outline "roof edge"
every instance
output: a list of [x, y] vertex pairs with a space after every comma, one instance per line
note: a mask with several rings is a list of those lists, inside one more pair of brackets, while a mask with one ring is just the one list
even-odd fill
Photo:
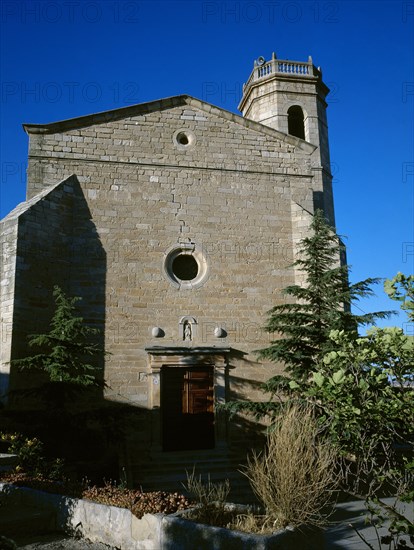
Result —
[[35, 124], [23, 123], [23, 128], [27, 134], [47, 134], [70, 129], [81, 128], [95, 124], [114, 120], [118, 120], [125, 117], [140, 114], [144, 114], [159, 109], [164, 109], [186, 104], [187, 95], [178, 95], [143, 103], [131, 105], [119, 108], [81, 116], [45, 124]]
[[29, 210], [33, 206], [39, 202], [48, 195], [59, 187], [67, 185], [72, 185], [77, 179], [76, 174], [72, 174], [64, 179], [50, 185], [29, 199], [21, 202], [14, 207], [5, 217], [0, 220], [0, 223], [5, 223], [10, 221], [14, 219], [17, 220], [23, 214]]
[[23, 124], [23, 128], [28, 135], [33, 134], [51, 134], [69, 130], [82, 128], [96, 124], [121, 119], [130, 116], [134, 116], [148, 113], [158, 110], [163, 110], [182, 105], [191, 105], [207, 112], [238, 124], [240, 124], [250, 129], [280, 140], [296, 147], [311, 155], [318, 147], [309, 143], [294, 136], [282, 132], [236, 114], [186, 94], [183, 94], [143, 103], [73, 118], [46, 124]]

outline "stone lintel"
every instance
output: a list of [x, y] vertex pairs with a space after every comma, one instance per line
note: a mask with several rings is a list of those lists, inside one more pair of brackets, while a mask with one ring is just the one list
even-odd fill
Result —
[[146, 352], [152, 355], [208, 355], [221, 355], [226, 354], [231, 352], [232, 348], [228, 347], [213, 347], [215, 346], [208, 347], [181, 347], [159, 346], [153, 346], [144, 348]]

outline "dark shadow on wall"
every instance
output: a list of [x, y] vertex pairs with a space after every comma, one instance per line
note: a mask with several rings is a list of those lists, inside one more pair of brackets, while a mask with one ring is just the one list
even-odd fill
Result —
[[[76, 305], [77, 311], [89, 326], [100, 330], [94, 341], [101, 350], [105, 350], [106, 294], [107, 257], [93, 221], [87, 200], [76, 176], [72, 176], [53, 187], [19, 215], [12, 348], [12, 361], [40, 352], [28, 346], [28, 336], [32, 334], [47, 333], [54, 310], [53, 287], [58, 284], [68, 296], [82, 298]], [[124, 467], [128, 471], [130, 458], [126, 442], [133, 438], [133, 449], [138, 451], [143, 462], [149, 460], [148, 451], [150, 443], [147, 427], [152, 425], [152, 412], [131, 404], [108, 401], [104, 396], [105, 356], [103, 352], [94, 358], [88, 357], [97, 369], [100, 384], [96, 388], [77, 391], [58, 383], [51, 384], [44, 373], [19, 369], [12, 364], [10, 376], [4, 383], [9, 383], [9, 398], [7, 407], [0, 411], [0, 431], [20, 433], [27, 437], [36, 437], [44, 443], [45, 458], [63, 458], [71, 477], [86, 478], [95, 483], [102, 484], [103, 480], [118, 480]], [[58, 400], [55, 391], [62, 392], [63, 400]]]
[[323, 171], [324, 184], [323, 182], [324, 191], [313, 191], [313, 199], [314, 211], [319, 209], [324, 211], [325, 215], [329, 222], [334, 228], [335, 224], [335, 218], [332, 206], [333, 201], [331, 184], [327, 175]]
[[[28, 347], [28, 335], [48, 332], [50, 322], [55, 306], [52, 294], [55, 285], [59, 285], [68, 296], [80, 296], [81, 300], [77, 305], [77, 309], [87, 324], [100, 330], [95, 341], [99, 348], [104, 349], [106, 260], [106, 255], [101, 243], [83, 192], [76, 176], [71, 176], [56, 186], [45, 196], [33, 204], [19, 216], [15, 287], [15, 302], [11, 360], [31, 355], [38, 350]], [[10, 374], [10, 390], [13, 391], [36, 386], [43, 381], [42, 377], [28, 371], [22, 371], [12, 366]], [[99, 376], [103, 381], [104, 355], [100, 354], [94, 366], [98, 367]]]
[[314, 191], [313, 193], [313, 197], [314, 211], [319, 210], [317, 209], [324, 210], [325, 210], [324, 197], [324, 193], [321, 191]]
[[[78, 296], [82, 299], [76, 304], [77, 312], [89, 326], [99, 330], [92, 340], [100, 350], [105, 350], [105, 312], [106, 254], [99, 237], [83, 191], [76, 176], [71, 176], [54, 187], [46, 194], [21, 213], [18, 219], [18, 230], [12, 348], [11, 361], [39, 353], [43, 350], [28, 346], [28, 335], [46, 333], [50, 330], [50, 322], [55, 309], [53, 289], [56, 284], [70, 297]], [[115, 440], [111, 427], [114, 423], [114, 407], [105, 407], [103, 392], [104, 380], [105, 354], [101, 352], [94, 357], [84, 358], [94, 365], [99, 384], [95, 389], [81, 391], [57, 382], [51, 383], [44, 373], [31, 370], [22, 370], [11, 363], [9, 381], [9, 398], [7, 408], [2, 411], [0, 419], [0, 430], [19, 431], [28, 436], [36, 436], [44, 442], [46, 455], [63, 457], [72, 462], [106, 463], [111, 471], [114, 452], [110, 450]], [[105, 468], [97, 465], [97, 470]]]
[[239, 376], [237, 376], [230, 371], [231, 393], [231, 399], [235, 400], [238, 399], [243, 399], [246, 393], [250, 393], [253, 391], [257, 394], [262, 396], [263, 399], [267, 395], [263, 392], [262, 387], [263, 383], [259, 381]]
[[[151, 424], [153, 411], [126, 404], [97, 399], [93, 394], [87, 392], [83, 395], [84, 401], [90, 397], [89, 408], [76, 408], [78, 401], [74, 401], [73, 410], [60, 411], [59, 414], [43, 408], [20, 410], [16, 408], [0, 411], [0, 432], [23, 434], [27, 438], [38, 438], [44, 445], [42, 453], [46, 460], [64, 459], [63, 473], [72, 479], [80, 481], [84, 480], [100, 486], [107, 481], [127, 481], [131, 487], [130, 463], [133, 458], [128, 451], [127, 441], [133, 436], [134, 440], [134, 447], [139, 455], [138, 465], [148, 463], [150, 459], [149, 451], [150, 443], [147, 427]], [[141, 477], [134, 480], [134, 487], [138, 486], [144, 481]]]
[[0, 410], [2, 409], [4, 405], [4, 401], [8, 391], [9, 383], [9, 374], [7, 373], [0, 373]]

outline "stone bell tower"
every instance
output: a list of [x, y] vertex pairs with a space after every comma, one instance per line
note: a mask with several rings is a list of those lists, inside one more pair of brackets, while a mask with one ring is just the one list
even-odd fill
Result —
[[244, 117], [268, 126], [279, 131], [297, 137], [318, 147], [312, 156], [312, 169], [314, 177], [314, 202], [315, 208], [323, 208], [330, 222], [334, 225], [334, 215], [327, 120], [326, 111], [327, 105], [326, 100], [329, 90], [322, 80], [322, 71], [314, 66], [310, 56], [306, 62], [279, 60], [274, 52], [270, 61], [266, 61], [263, 57], [259, 57], [254, 63], [254, 68], [247, 82], [243, 88], [243, 96], [238, 107]]

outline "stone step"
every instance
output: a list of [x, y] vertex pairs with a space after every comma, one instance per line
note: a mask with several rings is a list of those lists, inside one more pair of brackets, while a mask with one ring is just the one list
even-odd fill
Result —
[[[192, 473], [192, 465], [186, 468], [183, 464], [172, 464], [167, 466], [162, 464], [153, 464], [151, 468], [148, 467], [143, 470], [137, 470], [136, 475], [136, 479], [140, 479], [140, 485], [144, 491], [156, 490], [177, 491], [182, 492], [187, 482], [187, 472]], [[227, 463], [218, 463], [196, 464], [195, 473], [197, 478], [200, 474], [203, 481], [211, 480], [211, 482], [221, 482], [228, 478], [231, 489], [231, 499], [238, 498], [237, 502], [242, 502], [239, 498], [243, 497], [243, 502], [251, 502], [252, 500], [252, 492], [247, 478], [240, 473], [237, 467], [232, 467]]]
[[149, 460], [143, 463], [132, 464], [132, 468], [141, 474], [141, 477], [155, 473], [169, 474], [191, 472], [195, 469], [196, 473], [206, 474], [210, 471], [213, 472], [232, 470], [233, 467], [227, 456], [223, 454], [195, 455], [191, 453], [184, 454], [176, 453], [154, 453]]
[[190, 460], [186, 461], [174, 460], [165, 461], [161, 459], [153, 459], [149, 463], [138, 466], [142, 472], [163, 469], [164, 471], [183, 470], [192, 471], [193, 469], [197, 472], [200, 470], [207, 470], [210, 468], [216, 471], [221, 468], [230, 469], [239, 469], [228, 460], [223, 459], [201, 460]]
[[162, 484], [162, 480], [169, 481], [174, 479], [179, 483], [187, 480], [187, 471], [190, 475], [194, 470], [196, 477], [201, 476], [202, 480], [206, 480], [209, 476], [212, 481], [223, 480], [230, 476], [238, 475], [237, 469], [232, 468], [226, 463], [207, 464], [203, 465], [196, 463], [195, 465], [191, 464], [174, 464], [168, 465], [160, 464], [136, 470], [142, 483], [148, 483], [158, 479]]
[[[228, 479], [230, 483], [230, 491], [229, 500], [233, 502], [244, 503], [252, 503], [256, 501], [247, 478], [236, 472], [232, 473], [228, 472], [216, 478], [213, 474], [210, 478], [213, 483], [223, 481], [224, 479]], [[185, 492], [185, 487], [187, 480], [186, 476], [174, 474], [175, 475], [159, 477], [161, 476], [147, 476], [140, 486], [144, 491], [158, 491]]]
[[[158, 468], [154, 467], [152, 470], [140, 471], [143, 478], [145, 473], [145, 480], [154, 479], [160, 479], [160, 482], [165, 479], [171, 478], [172, 479], [187, 480], [187, 471], [190, 476], [194, 469], [176, 468], [164, 468], [162, 465]], [[241, 474], [235, 469], [227, 468], [224, 464], [220, 467], [214, 468], [210, 465], [205, 470], [197, 466], [194, 470], [196, 479], [201, 475], [202, 481], [206, 481], [209, 477], [212, 481], [223, 480], [229, 477], [239, 477]]]
[[209, 460], [219, 458], [221, 459], [229, 457], [229, 452], [223, 448], [223, 450], [219, 449], [210, 449], [212, 450], [192, 451], [152, 451], [149, 455], [153, 458], [160, 458], [166, 460]]
[[241, 502], [240, 498], [243, 498], [243, 502], [251, 502], [252, 494], [248, 480], [239, 472], [240, 466], [240, 455], [232, 454], [229, 449], [209, 449], [198, 451], [173, 451], [169, 452], [157, 451], [152, 451], [148, 460], [143, 463], [132, 464], [133, 477], [138, 481], [143, 490], [148, 491], [152, 490], [183, 491], [183, 486], [187, 481], [187, 471], [190, 475], [194, 470], [197, 477], [201, 475], [202, 479], [206, 481], [209, 475], [211, 482], [217, 482], [229, 479], [231, 487], [231, 498]]

